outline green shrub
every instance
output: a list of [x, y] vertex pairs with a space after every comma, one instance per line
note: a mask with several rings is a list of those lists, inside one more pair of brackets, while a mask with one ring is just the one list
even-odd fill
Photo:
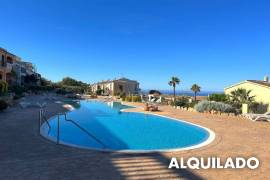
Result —
[[5, 102], [7, 101], [1, 100], [0, 101], [0, 111], [1, 111], [7, 108], [8, 106], [9, 105]]
[[36, 93], [44, 89], [40, 86], [32, 85], [28, 86], [27, 85], [27, 89], [32, 92]]
[[22, 97], [20, 96], [24, 95], [22, 94], [28, 90], [24, 87], [20, 86], [15, 85], [17, 86], [13, 86], [10, 88], [10, 92], [11, 91], [15, 93], [15, 95]]
[[212, 108], [212, 105], [210, 101], [202, 101], [200, 102], [194, 107], [196, 111], [201, 112], [203, 112], [208, 111], [208, 112], [212, 110], [213, 106]]
[[187, 105], [191, 108], [194, 108], [197, 103], [198, 102], [192, 102]]
[[93, 95], [92, 89], [91, 88], [87, 88], [85, 91], [85, 94], [89, 95]]
[[251, 113], [255, 113], [262, 114], [268, 111], [269, 105], [267, 104], [265, 104], [261, 102], [260, 103], [258, 102], [254, 102], [249, 105], [249, 110]]
[[97, 89], [95, 93], [98, 95], [101, 95], [103, 92], [103, 90], [101, 89]]
[[54, 89], [54, 86], [52, 85], [38, 86], [40, 85], [29, 85], [28, 87], [27, 85], [24, 89], [24, 91], [27, 91], [25, 90], [30, 91], [34, 93], [37, 93], [43, 91], [50, 91]]
[[0, 80], [0, 96], [6, 95], [8, 91], [8, 83], [4, 81]]
[[209, 101], [224, 102], [228, 101], [228, 96], [225, 94], [211, 94], [208, 98]]
[[176, 106], [185, 107], [189, 107], [189, 105], [188, 98], [183, 96], [184, 97], [181, 97], [175, 100], [177, 101], [171, 103], [173, 104], [171, 105]]
[[52, 86], [54, 83], [49, 80], [46, 79], [42, 77], [40, 80], [41, 87], [42, 86]]
[[84, 88], [79, 86], [63, 86], [63, 87], [67, 92], [72, 93], [79, 94], [77, 93], [81, 94], [79, 93], [84, 93]]
[[126, 95], [123, 91], [122, 93], [119, 93], [120, 98], [124, 101], [125, 101]]
[[141, 97], [137, 95], [132, 95], [134, 96], [128, 95], [130, 96], [124, 96], [122, 97], [122, 101], [133, 102], [141, 102]]
[[65, 89], [63, 89], [60, 88], [56, 90], [56, 93], [59, 94], [64, 95], [68, 93]]
[[46, 91], [50, 91], [54, 90], [54, 89], [53, 85], [45, 85], [47, 86], [42, 86], [44, 87]]
[[132, 96], [126, 96], [125, 99], [125, 101], [130, 102], [132, 101]]
[[85, 87], [89, 86], [87, 84], [77, 80], [69, 77], [64, 77], [66, 78], [63, 78], [61, 82], [58, 83], [64, 86], [74, 86], [81, 87]]
[[137, 96], [132, 96], [132, 102], [141, 102], [141, 97], [136, 95]]
[[84, 92], [84, 88], [83, 88], [79, 86], [61, 86], [57, 88], [56, 93], [59, 94], [65, 95], [66, 94], [75, 94], [82, 93]]
[[196, 111], [201, 112], [208, 112], [215, 111], [225, 113], [235, 113], [236, 111], [231, 105], [223, 103], [224, 102], [207, 101], [202, 101], [200, 102], [196, 105], [195, 106]]

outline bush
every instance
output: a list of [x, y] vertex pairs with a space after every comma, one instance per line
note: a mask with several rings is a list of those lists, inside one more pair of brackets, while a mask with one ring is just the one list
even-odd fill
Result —
[[141, 97], [139, 96], [132, 96], [132, 102], [141, 102]]
[[132, 101], [132, 97], [130, 96], [126, 96], [125, 99], [125, 101], [130, 102]]
[[228, 96], [225, 94], [211, 94], [208, 99], [209, 101], [224, 102], [228, 101]]
[[7, 94], [8, 90], [8, 83], [4, 81], [0, 80], [0, 96], [5, 95]]
[[141, 102], [141, 97], [136, 95], [131, 96], [131, 95], [127, 96], [123, 96], [122, 99], [123, 101], [132, 102]]
[[63, 89], [60, 88], [56, 90], [56, 93], [59, 94], [64, 95], [68, 93], [65, 89]]
[[14, 92], [15, 94], [16, 95], [20, 97], [22, 96], [25, 91], [26, 93], [26, 88], [21, 86], [19, 86], [15, 85], [17, 86], [12, 86], [10, 89], [10, 91]]
[[54, 83], [44, 78], [41, 78], [40, 81], [40, 85], [43, 86], [52, 86], [53, 84]]
[[91, 89], [92, 88], [88, 88], [85, 90], [85, 94], [89, 95], [93, 95], [93, 93]]
[[72, 93], [79, 94], [84, 93], [84, 88], [79, 86], [65, 86], [61, 87], [64, 88], [67, 92]]
[[63, 78], [61, 82], [58, 83], [64, 86], [74, 86], [85, 87], [89, 86], [87, 84], [82, 82], [69, 77], [64, 77], [66, 78]]
[[36, 93], [42, 90], [42, 87], [41, 86], [31, 85], [26, 87], [28, 88], [27, 89], [32, 92], [35, 93]]
[[194, 108], [197, 103], [198, 102], [192, 102], [187, 105], [191, 108]]
[[235, 113], [236, 111], [231, 105], [223, 103], [224, 102], [207, 101], [202, 101], [200, 102], [196, 105], [195, 106], [196, 111], [201, 112], [208, 112], [215, 111], [225, 113]]
[[267, 112], [269, 105], [267, 104], [265, 104], [261, 102], [260, 103], [258, 102], [254, 102], [250, 104], [249, 107], [250, 112], [253, 113], [263, 114], [263, 113]]
[[66, 94], [75, 94], [82, 93], [84, 92], [84, 88], [77, 86], [62, 86], [58, 88], [57, 87], [56, 93], [59, 94], [65, 95]]
[[173, 103], [170, 105], [174, 106], [187, 107], [189, 107], [189, 105], [188, 98], [183, 96], [184, 97], [182, 97], [178, 99], [177, 98], [175, 102], [171, 102]]
[[5, 102], [7, 101], [1, 100], [0, 101], [0, 111], [1, 111], [7, 108], [8, 106], [9, 105]]
[[126, 95], [123, 91], [122, 93], [119, 93], [119, 95], [121, 99], [125, 99]]
[[97, 89], [95, 93], [98, 95], [101, 95], [103, 92], [103, 90], [101, 89]]
[[42, 86], [44, 87], [46, 91], [50, 91], [54, 90], [54, 89], [53, 85], [45, 85], [47, 86]]
[[122, 93], [119, 93], [119, 95], [122, 101], [125, 101], [126, 97], [126, 95], [123, 91]]

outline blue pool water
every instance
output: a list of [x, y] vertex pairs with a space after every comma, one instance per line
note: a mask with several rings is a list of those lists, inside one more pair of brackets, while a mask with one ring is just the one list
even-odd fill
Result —
[[[199, 144], [205, 141], [210, 136], [207, 130], [194, 125], [164, 117], [153, 115], [147, 115], [142, 113], [122, 112], [119, 110], [132, 107], [125, 106], [115, 102], [108, 103], [96, 101], [81, 101], [79, 105], [76, 106], [76, 109], [68, 113], [66, 119], [62, 115], [60, 119], [60, 143], [78, 146], [87, 148], [111, 150], [165, 150], [183, 148]], [[41, 128], [42, 135], [52, 140], [56, 141], [57, 137], [57, 117], [53, 117], [49, 121], [51, 128], [49, 129], [48, 125], [44, 123]]]

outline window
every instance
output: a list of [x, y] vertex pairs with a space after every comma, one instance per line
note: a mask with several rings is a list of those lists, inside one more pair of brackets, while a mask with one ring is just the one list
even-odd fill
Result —
[[13, 64], [13, 61], [11, 57], [7, 57], [7, 62], [11, 64]]
[[21, 73], [26, 73], [26, 69], [22, 67], [21, 69]]
[[119, 89], [122, 93], [123, 91], [123, 85], [119, 85]]
[[4, 56], [3, 54], [1, 57], [1, 66], [4, 66], [5, 65]]

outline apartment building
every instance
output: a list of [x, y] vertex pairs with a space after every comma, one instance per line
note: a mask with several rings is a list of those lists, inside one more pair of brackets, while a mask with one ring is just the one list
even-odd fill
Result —
[[138, 94], [140, 89], [139, 88], [139, 84], [138, 82], [134, 80], [130, 80], [126, 78], [119, 78], [121, 79], [110, 80], [98, 82], [91, 85], [91, 88], [92, 92], [96, 92], [98, 90], [102, 90], [102, 94], [107, 95], [118, 95], [122, 93], [125, 93], [126, 95], [131, 94]]
[[0, 48], [0, 80], [7, 82], [10, 85], [23, 85], [27, 83], [32, 83], [27, 79], [36, 79], [35, 83], [39, 84], [41, 76], [37, 73], [35, 68], [33, 64], [29, 62], [22, 61], [21, 58], [7, 51], [6, 49]]

